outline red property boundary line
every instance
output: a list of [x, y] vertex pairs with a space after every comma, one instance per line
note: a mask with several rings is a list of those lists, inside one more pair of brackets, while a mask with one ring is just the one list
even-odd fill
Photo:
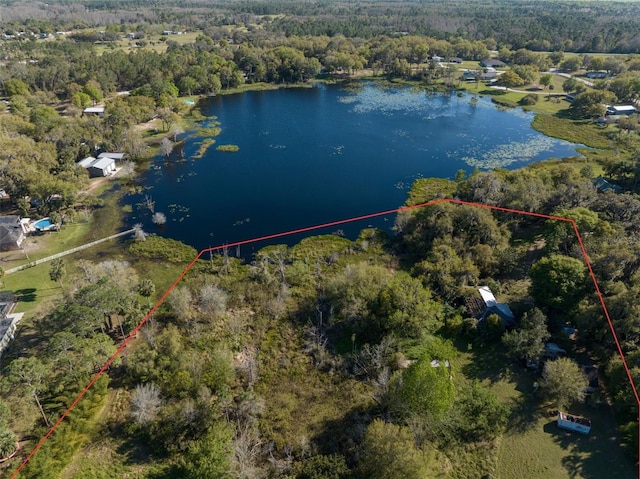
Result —
[[9, 478], [14, 479], [49, 438], [95, 383], [106, 371], [113, 362], [165, 300], [171, 292], [204, 254], [230, 248], [317, 230], [358, 221], [412, 210], [443, 203], [450, 203], [539, 218], [566, 222], [571, 224], [578, 240], [580, 248], [605, 316], [633, 392], [638, 408], [639, 448], [638, 475], [640, 479], [640, 397], [613, 324], [576, 223], [573, 219], [525, 211], [454, 199], [445, 198], [431, 201], [411, 206], [407, 206], [389, 210], [302, 228], [209, 248], [200, 251], [138, 324], [124, 340], [113, 355], [106, 362], [55, 423], [37, 444]]

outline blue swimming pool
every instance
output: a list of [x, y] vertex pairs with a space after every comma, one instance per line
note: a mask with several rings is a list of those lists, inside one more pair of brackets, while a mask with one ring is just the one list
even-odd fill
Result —
[[34, 224], [34, 228], [37, 230], [46, 230], [52, 227], [53, 223], [49, 220], [51, 219], [47, 217], [40, 220], [35, 223]]

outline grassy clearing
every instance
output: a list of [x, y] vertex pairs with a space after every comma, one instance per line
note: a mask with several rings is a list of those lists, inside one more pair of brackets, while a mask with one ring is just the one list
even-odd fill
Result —
[[64, 290], [60, 287], [58, 283], [52, 282], [49, 277], [49, 271], [50, 265], [46, 263], [34, 267], [23, 270], [5, 277], [3, 283], [3, 289], [12, 290], [19, 300], [16, 308], [16, 312], [31, 312], [46, 311], [51, 309], [62, 297]]
[[98, 54], [102, 54], [106, 52], [121, 50], [129, 52], [141, 49], [150, 50], [161, 54], [167, 50], [167, 41], [175, 42], [181, 45], [189, 43], [193, 43], [201, 32], [195, 32], [190, 32], [179, 35], [172, 35], [168, 36], [158, 35], [147, 35], [144, 40], [144, 47], [140, 47], [136, 46], [136, 42], [141, 41], [123, 38], [115, 42], [106, 44], [96, 44], [95, 48]]
[[562, 139], [576, 143], [580, 143], [592, 148], [604, 149], [611, 146], [611, 142], [607, 137], [607, 130], [599, 127], [588, 120], [574, 120], [556, 115], [538, 114], [532, 123], [532, 127], [538, 131], [548, 136]]
[[466, 344], [458, 344], [460, 355], [454, 365], [461, 370], [466, 377], [478, 380], [494, 392], [502, 403], [510, 407], [512, 412], [507, 430], [499, 440], [494, 477], [502, 479], [522, 478], [533, 479], [588, 479], [604, 477], [614, 477], [622, 479], [636, 477], [630, 460], [619, 443], [617, 429], [610, 406], [605, 405], [582, 405], [572, 408], [571, 412], [584, 415], [593, 421], [592, 433], [586, 437], [576, 433], [569, 434], [556, 426], [555, 408], [541, 402], [534, 392], [533, 383], [539, 378], [534, 374], [508, 361], [501, 347], [483, 348], [474, 347], [469, 349]]
[[543, 94], [538, 95], [539, 101], [534, 105], [525, 107], [526, 110], [536, 112], [534, 113], [557, 114], [564, 111], [568, 108], [568, 104], [563, 97], [556, 96], [552, 96], [548, 94], [541, 95]]
[[67, 224], [58, 232], [50, 232], [39, 234], [34, 234], [28, 237], [23, 244], [25, 251], [20, 250], [4, 252], [0, 255], [2, 266], [5, 270], [28, 263], [34, 260], [38, 259], [84, 244], [87, 237], [91, 230], [91, 225], [89, 221], [79, 221], [79, 222]]

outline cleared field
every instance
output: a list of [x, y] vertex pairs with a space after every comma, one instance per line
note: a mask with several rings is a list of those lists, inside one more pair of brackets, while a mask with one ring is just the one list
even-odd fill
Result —
[[[169, 35], [147, 35], [143, 40], [136, 40], [123, 38], [115, 42], [102, 44], [96, 44], [96, 51], [100, 54], [109, 51], [120, 50], [127, 51], [131, 51], [142, 48], [160, 53], [165, 52], [168, 46], [168, 42], [175, 42], [181, 45], [189, 43], [193, 43], [201, 32], [189, 32], [181, 34]], [[141, 42], [139, 47], [136, 44], [137, 42]]]
[[511, 417], [506, 431], [500, 439], [497, 454], [496, 479], [590, 479], [606, 477], [614, 477], [618, 479], [631, 479], [637, 477], [631, 463], [630, 457], [620, 445], [617, 428], [610, 406], [594, 401], [572, 408], [572, 412], [592, 419], [592, 432], [587, 436], [562, 430], [557, 427], [555, 408], [542, 402], [535, 394], [533, 384], [539, 379], [536, 375], [509, 361], [502, 350], [478, 348], [468, 351], [463, 348], [458, 366], [466, 377], [479, 380], [496, 394], [500, 401], [511, 409]]

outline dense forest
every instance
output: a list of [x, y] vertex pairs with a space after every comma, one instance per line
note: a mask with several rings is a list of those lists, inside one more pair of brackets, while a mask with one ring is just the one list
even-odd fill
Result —
[[547, 1], [534, 3], [522, 1], [492, 1], [479, 3], [464, 1], [375, 1], [339, 2], [246, 1], [218, 2], [203, 1], [181, 2], [162, 1], [153, 3], [131, 0], [114, 2], [72, 2], [54, 1], [49, 3], [4, 1], [0, 5], [1, 20], [11, 32], [24, 26], [39, 32], [51, 32], [114, 24], [178, 24], [198, 29], [214, 28], [231, 25], [244, 27], [251, 34], [258, 27], [271, 32], [288, 36], [313, 35], [342, 36], [367, 39], [378, 35], [405, 33], [447, 39], [458, 37], [471, 41], [486, 40], [515, 49], [524, 48], [539, 51], [550, 51], [640, 53], [639, 23], [635, 2]]
[[[634, 116], [603, 126], [605, 104], [640, 100], [640, 30], [632, 2], [369, 2], [121, 2], [51, 2], [27, 9], [24, 2], [1, 2], [0, 91], [7, 107], [0, 115], [0, 188], [12, 213], [49, 217], [68, 225], [100, 213], [109, 196], [79, 195], [90, 180], [75, 162], [97, 151], [124, 150], [130, 159], [111, 194], [135, 190], [135, 169], [147, 168], [149, 154], [169, 154], [186, 128], [197, 129], [201, 114], [183, 102], [183, 98], [274, 86], [303, 85], [311, 80], [352, 81], [360, 75], [386, 82], [404, 81], [426, 91], [450, 94], [467, 87], [454, 63], [435, 61], [434, 56], [473, 64], [492, 56], [505, 62], [498, 83], [505, 87], [540, 86], [541, 96], [519, 93], [520, 104], [531, 108], [545, 100], [554, 113], [540, 112], [533, 125], [546, 133], [586, 144], [583, 158], [546, 161], [517, 171], [460, 172], [455, 179], [419, 179], [408, 194], [407, 205], [456, 198], [397, 214], [393, 235], [365, 228], [354, 241], [337, 235], [308, 237], [295, 246], [271, 245], [246, 262], [223, 250], [201, 257], [23, 470], [20, 477], [34, 477], [446, 478], [492, 477], [498, 469], [501, 444], [537, 428], [560, 408], [573, 408], [604, 424], [615, 413], [615, 424], [590, 436], [607, 443], [600, 452], [560, 434], [551, 437], [567, 451], [562, 459], [567, 477], [627, 476], [638, 447], [637, 405], [584, 260], [584, 245], [634, 380], [640, 377], [640, 329], [636, 312], [640, 286], [639, 233], [640, 126]], [[136, 229], [136, 236], [108, 257], [85, 257], [53, 261], [44, 272], [61, 289], [56, 305], [25, 320], [1, 361], [0, 457], [22, 446], [3, 471], [14, 470], [146, 314], [178, 274], [198, 254], [192, 247]], [[481, 285], [510, 304], [515, 324], [477, 310]], [[581, 242], [570, 223], [464, 205], [462, 201], [572, 219], [581, 233]], [[567, 75], [561, 90], [574, 96], [572, 103], [552, 102], [552, 67]], [[603, 386], [585, 398], [588, 382], [577, 362], [597, 364]], [[550, 339], [572, 358], [543, 361]], [[104, 117], [82, 114], [85, 107], [104, 104]], [[607, 72], [604, 79], [584, 83], [585, 71]], [[612, 186], [607, 192], [593, 185], [596, 176], [605, 176]], [[192, 41], [179, 42], [177, 32], [196, 30]], [[136, 126], [151, 121], [159, 127], [149, 135]], [[530, 477], [546, 477], [544, 463]], [[616, 460], [612, 466], [603, 456], [612, 451]], [[1, 278], [10, 289], [14, 274]], [[218, 124], [204, 132], [214, 137]]]

